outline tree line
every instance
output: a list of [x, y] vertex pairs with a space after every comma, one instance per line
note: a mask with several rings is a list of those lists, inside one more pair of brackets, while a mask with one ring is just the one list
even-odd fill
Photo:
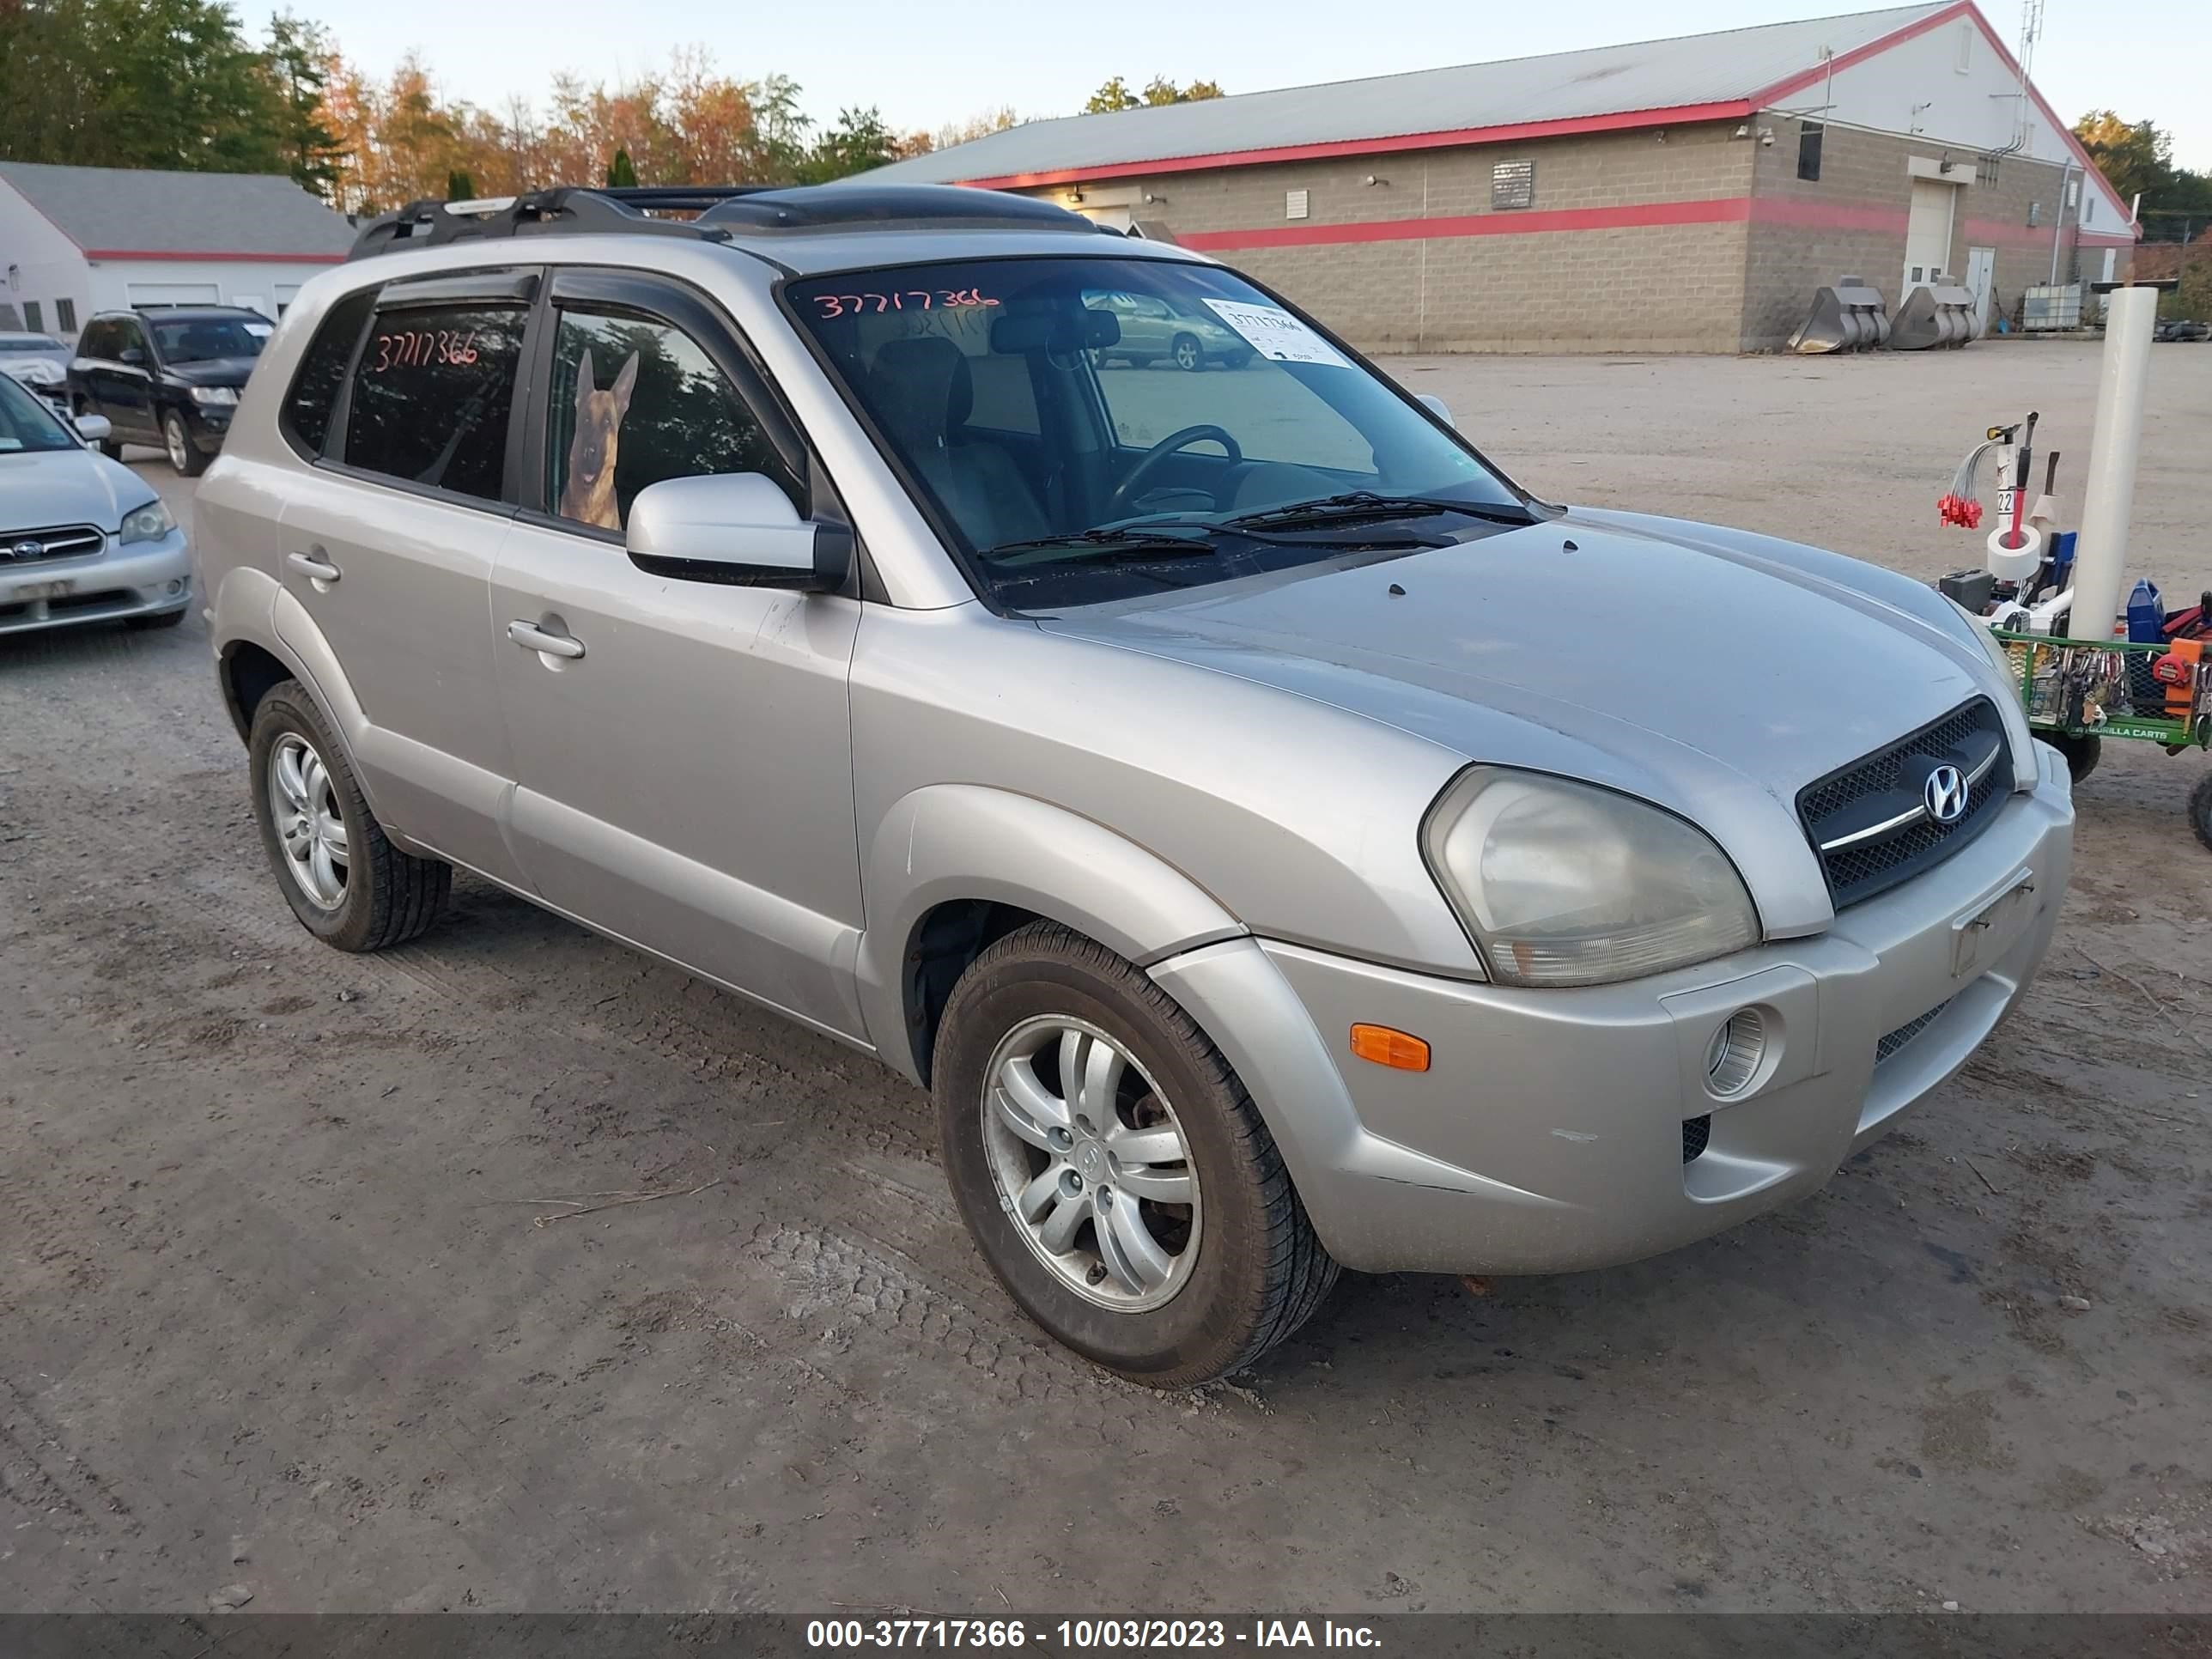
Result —
[[[515, 95], [495, 109], [443, 95], [428, 62], [411, 52], [386, 76], [371, 76], [349, 59], [325, 26], [283, 12], [257, 42], [223, 0], [0, 0], [0, 158], [91, 166], [287, 173], [343, 212], [374, 213], [417, 198], [501, 195], [557, 184], [812, 183], [839, 178], [1017, 125], [1011, 106], [928, 131], [896, 131], [875, 107], [847, 107], [825, 125], [804, 112], [798, 84], [781, 74], [748, 79], [725, 74], [702, 47], [676, 50], [664, 68], [614, 85], [564, 74], [543, 98]], [[1116, 76], [1091, 100], [1090, 109], [1138, 107], [1221, 95], [1211, 81], [1182, 87], [1160, 77], [1134, 93]]]

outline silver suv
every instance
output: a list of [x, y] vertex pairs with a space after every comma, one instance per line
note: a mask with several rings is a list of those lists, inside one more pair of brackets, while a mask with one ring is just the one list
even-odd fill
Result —
[[[209, 620], [276, 884], [309, 931], [349, 951], [395, 945], [433, 924], [456, 866], [877, 1055], [934, 1096], [947, 1177], [980, 1249], [1015, 1300], [1058, 1340], [1129, 1377], [1179, 1386], [1236, 1370], [1291, 1334], [1348, 1267], [1516, 1273], [1590, 1268], [1666, 1251], [1808, 1192], [1958, 1068], [2020, 998], [2051, 939], [2068, 872], [2073, 816], [2064, 766], [2031, 738], [1988, 635], [1929, 587], [1831, 553], [1720, 528], [1535, 501], [1418, 400], [1275, 295], [1213, 261], [1000, 194], [863, 186], [634, 196], [575, 191], [392, 215], [289, 307], [198, 499]], [[1121, 363], [1114, 296], [1139, 296], [1235, 333], [1252, 353], [1241, 373], [1162, 374]]]

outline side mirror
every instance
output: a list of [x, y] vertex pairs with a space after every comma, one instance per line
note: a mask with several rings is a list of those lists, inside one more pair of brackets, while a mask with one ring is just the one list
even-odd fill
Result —
[[666, 479], [641, 489], [631, 504], [625, 532], [625, 546], [633, 562], [648, 572], [681, 580], [817, 592], [838, 590], [845, 585], [853, 548], [853, 532], [845, 526], [802, 520], [784, 490], [763, 473], [736, 473]]
[[129, 346], [122, 349], [118, 355], [118, 361], [125, 366], [142, 366], [148, 361], [144, 349], [136, 346]]
[[74, 416], [73, 424], [78, 435], [88, 444], [97, 444], [109, 441], [112, 432], [112, 423], [106, 416], [87, 413]]
[[1449, 405], [1440, 398], [1434, 394], [1422, 393], [1416, 395], [1416, 400], [1426, 409], [1443, 424], [1456, 430], [1456, 423]]

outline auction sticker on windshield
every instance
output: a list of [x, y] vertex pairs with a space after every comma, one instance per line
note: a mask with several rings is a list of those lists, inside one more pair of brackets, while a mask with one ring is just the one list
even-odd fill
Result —
[[1204, 302], [1261, 355], [1273, 361], [1350, 367], [1348, 361], [1304, 323], [1277, 306], [1208, 298]]

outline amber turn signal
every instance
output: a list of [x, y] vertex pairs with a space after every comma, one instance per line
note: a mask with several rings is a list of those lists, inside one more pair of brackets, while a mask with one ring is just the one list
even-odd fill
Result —
[[1431, 1047], [1422, 1039], [1395, 1029], [1369, 1024], [1354, 1024], [1351, 1028], [1351, 1048], [1358, 1058], [1395, 1069], [1420, 1072], [1430, 1069]]

